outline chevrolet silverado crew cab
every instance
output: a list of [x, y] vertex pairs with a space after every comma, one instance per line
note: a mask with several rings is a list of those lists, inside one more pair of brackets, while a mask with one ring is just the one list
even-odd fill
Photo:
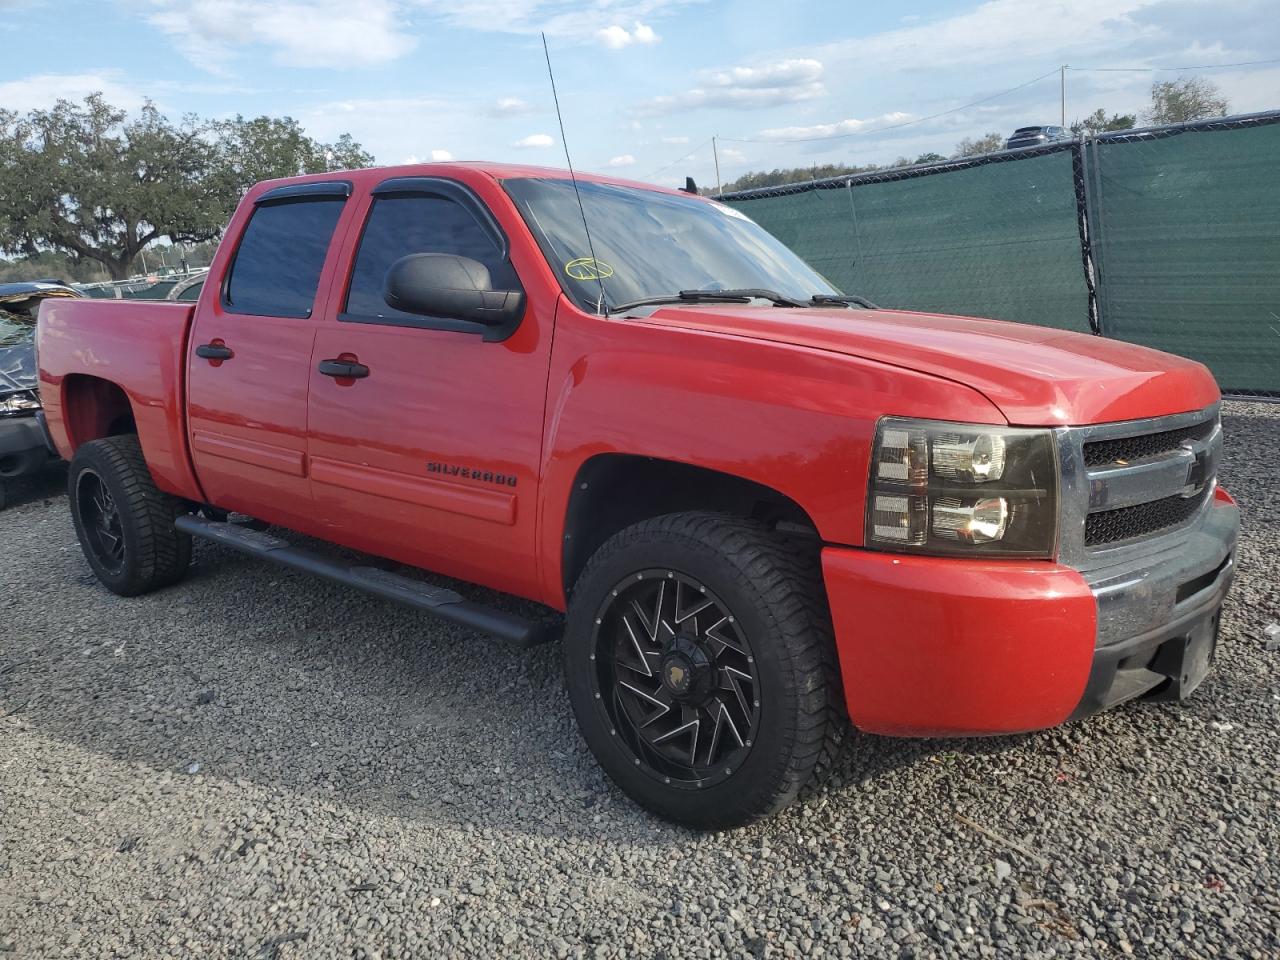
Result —
[[[1222, 445], [1217, 385], [1201, 364], [1133, 345], [1036, 326], [881, 309], [839, 291], [736, 209], [682, 192], [547, 169], [451, 163], [317, 175], [256, 185], [237, 208], [196, 304], [48, 300], [39, 313], [40, 388], [51, 439], [70, 463], [70, 511], [88, 563], [106, 588], [127, 596], [171, 585], [185, 576], [194, 536], [330, 578], [520, 644], [560, 637], [571, 704], [589, 749], [624, 792], [663, 816], [706, 829], [742, 824], [781, 809], [828, 768], [852, 730], [904, 736], [968, 736], [1045, 729], [1134, 697], [1186, 698], [1209, 670], [1233, 565], [1239, 511], [1215, 479]], [[549, 616], [531, 619], [419, 578], [409, 566], [542, 603]], [[292, 532], [374, 556], [353, 564], [342, 551], [295, 545]]]

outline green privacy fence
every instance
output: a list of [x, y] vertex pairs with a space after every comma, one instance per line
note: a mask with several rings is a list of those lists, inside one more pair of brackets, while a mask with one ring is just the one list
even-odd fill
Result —
[[960, 160], [724, 195], [826, 275], [837, 287], [891, 307], [986, 316], [1110, 336], [1189, 356], [1206, 363], [1229, 395], [1280, 396], [1280, 111], [1111, 134]]

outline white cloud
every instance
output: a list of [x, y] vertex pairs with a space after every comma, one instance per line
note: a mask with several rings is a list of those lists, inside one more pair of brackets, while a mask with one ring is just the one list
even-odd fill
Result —
[[518, 148], [544, 148], [552, 146], [555, 142], [553, 138], [546, 134], [539, 133], [527, 136], [515, 142], [513, 145]]
[[516, 116], [523, 115], [533, 112], [535, 108], [530, 104], [521, 98], [515, 97], [501, 97], [489, 109], [489, 114], [495, 117]]
[[622, 154], [611, 158], [608, 162], [606, 166], [617, 168], [634, 166], [637, 162], [635, 157], [630, 154]]
[[670, 136], [668, 137], [662, 137], [660, 141], [664, 144], [673, 145], [681, 145], [688, 144], [691, 139], [687, 136]]
[[649, 26], [637, 20], [630, 31], [625, 27], [614, 24], [596, 31], [595, 38], [609, 49], [621, 49], [634, 44], [648, 45], [658, 43], [662, 38]]
[[364, 117], [373, 115], [382, 116], [404, 117], [411, 114], [430, 113], [440, 113], [452, 109], [453, 105], [446, 101], [429, 98], [367, 98], [331, 101], [320, 104], [313, 108], [312, 112], [318, 114], [343, 114]]
[[610, 49], [620, 49], [630, 44], [631, 38], [626, 29], [615, 25], [597, 31], [597, 39]]
[[735, 148], [729, 147], [719, 149], [719, 156], [726, 161], [735, 162], [742, 162], [746, 160], [745, 154], [741, 151]]
[[818, 60], [810, 58], [784, 60], [758, 67], [737, 67], [708, 71], [708, 82], [715, 87], [738, 87], [758, 89], [797, 86], [820, 82], [823, 72], [823, 64]]
[[378, 163], [399, 162], [399, 158], [412, 155], [420, 159], [405, 162], [424, 162], [429, 159], [433, 145], [470, 143], [474, 146], [479, 140], [477, 125], [490, 123], [458, 101], [407, 97], [388, 97], [322, 101], [290, 110], [310, 135], [324, 141], [332, 141], [343, 133], [349, 133], [377, 158]]
[[[549, 38], [561, 38], [577, 42], [607, 42], [599, 35], [607, 31], [611, 38], [619, 38], [619, 46], [656, 43], [662, 39], [648, 22], [655, 16], [665, 16], [681, 7], [704, 3], [706, 0], [606, 0], [590, 4], [569, 2], [565, 0], [406, 0], [404, 1], [439, 18], [449, 25], [482, 32], [496, 32], [535, 36], [544, 30]], [[628, 35], [625, 41], [620, 40], [620, 33]], [[633, 24], [629, 29], [622, 24]]]
[[113, 106], [131, 111], [141, 108], [145, 99], [141, 92], [122, 80], [116, 71], [99, 73], [63, 74], [39, 74], [0, 83], [0, 103], [5, 108], [21, 113], [29, 110], [50, 108], [58, 99], [78, 101], [95, 92], [102, 92], [107, 102]]
[[655, 97], [640, 106], [641, 111], [650, 114], [662, 114], [684, 109], [715, 107], [739, 109], [755, 109], [810, 100], [826, 93], [823, 81], [824, 67], [821, 61], [811, 58], [794, 58], [781, 60], [756, 67], [743, 66], [703, 71], [696, 86], [682, 94]]
[[875, 118], [867, 119], [852, 118], [830, 123], [767, 129], [759, 132], [760, 137], [773, 140], [796, 139], [819, 139], [859, 133], [890, 125], [903, 123], [911, 119], [912, 114], [901, 112], [891, 112]]
[[433, 149], [429, 152], [432, 162], [445, 162], [454, 160], [454, 156], [450, 151], [443, 149]]
[[229, 63], [242, 50], [265, 47], [279, 63], [330, 70], [350, 66], [369, 66], [395, 60], [412, 50], [417, 42], [407, 34], [394, 0], [364, 0], [356, 5], [346, 0], [280, 0], [269, 5], [252, 0], [151, 0], [150, 23], [173, 38], [178, 48], [195, 65], [215, 73], [232, 73]]
[[816, 55], [834, 55], [834, 48], [843, 48], [844, 54], [864, 67], [872, 63], [900, 70], [905, 63], [926, 64], [932, 72], [953, 65], [980, 65], [985, 69], [996, 63], [1016, 62], [1029, 63], [1046, 57], [1051, 64], [1070, 62], [1071, 54], [1096, 58], [1110, 50], [1127, 46], [1142, 36], [1157, 37], [1163, 32], [1159, 27], [1139, 22], [1133, 15], [1149, 7], [1174, 5], [1156, 0], [987, 0], [964, 12], [933, 21], [922, 21], [878, 34], [839, 41], [814, 51]]

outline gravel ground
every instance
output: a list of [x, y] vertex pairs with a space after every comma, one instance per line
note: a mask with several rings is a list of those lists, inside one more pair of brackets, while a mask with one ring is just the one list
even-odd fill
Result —
[[0, 612], [0, 958], [188, 956], [274, 958], [485, 956], [1107, 956], [1280, 957], [1279, 652], [1264, 652], [1262, 627], [1280, 618], [1280, 482], [1275, 478], [1280, 406], [1228, 404], [1225, 482], [1242, 503], [1247, 523], [1216, 672], [1185, 705], [1132, 705], [1053, 732], [992, 740], [913, 742], [869, 738], [824, 794], [761, 826], [722, 835], [697, 835], [644, 815], [606, 781], [575, 734], [553, 647], [517, 654], [389, 605], [202, 544], [190, 580], [139, 600], [120, 600], [99, 587], [79, 554], [56, 475], [22, 492], [0, 521], [6, 582]]

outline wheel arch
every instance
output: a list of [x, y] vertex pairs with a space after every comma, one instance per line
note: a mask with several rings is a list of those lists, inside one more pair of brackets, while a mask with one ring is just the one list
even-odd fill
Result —
[[779, 490], [741, 476], [685, 462], [634, 454], [600, 453], [584, 461], [575, 474], [563, 520], [560, 558], [560, 585], [566, 598], [588, 560], [611, 536], [631, 525], [665, 514], [699, 510], [718, 512], [764, 522], [792, 536], [820, 542], [816, 522], [796, 501]]
[[110, 436], [137, 433], [137, 422], [132, 402], [124, 389], [112, 381], [89, 374], [70, 374], [63, 379], [61, 403], [67, 436], [72, 453], [86, 442]]

